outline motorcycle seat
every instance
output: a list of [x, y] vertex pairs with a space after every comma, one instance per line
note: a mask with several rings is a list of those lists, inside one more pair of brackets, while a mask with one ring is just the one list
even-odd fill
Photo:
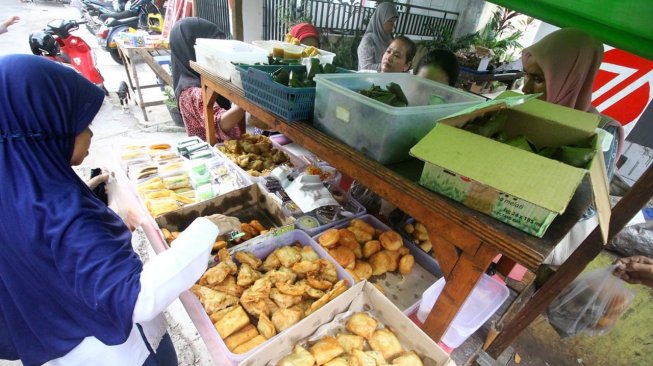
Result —
[[98, 17], [101, 21], [105, 21], [109, 18], [120, 19], [128, 18], [132, 17], [137, 16], [138, 12], [133, 10], [126, 10], [128, 11], [116, 12], [106, 12], [102, 14]]
[[105, 25], [108, 27], [113, 27], [123, 25], [128, 25], [133, 26], [135, 27], [138, 23], [138, 17], [136, 16], [134, 17], [127, 18], [121, 19], [115, 19]]

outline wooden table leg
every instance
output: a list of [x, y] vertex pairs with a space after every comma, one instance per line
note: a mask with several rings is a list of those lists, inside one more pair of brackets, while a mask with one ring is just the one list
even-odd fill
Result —
[[135, 91], [138, 98], [138, 104], [142, 111], [145, 122], [149, 120], [148, 119], [144, 103], [139, 80], [136, 69], [133, 62], [133, 55], [137, 54], [127, 49], [119, 48], [123, 56], [123, 62], [127, 70], [130, 86], [134, 92]]
[[202, 81], [202, 90], [203, 100], [206, 140], [211, 147], [216, 144], [215, 130], [214, 113], [213, 106], [217, 98], [218, 94], [215, 92]]
[[450, 274], [446, 278], [446, 283], [442, 292], [427, 318], [423, 328], [428, 335], [437, 342], [441, 340], [442, 337], [486, 269], [498, 253], [488, 245], [483, 242], [474, 254], [464, 252], [462, 253]]

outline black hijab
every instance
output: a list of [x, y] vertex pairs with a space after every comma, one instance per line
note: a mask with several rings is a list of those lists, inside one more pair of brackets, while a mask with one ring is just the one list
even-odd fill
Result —
[[183, 90], [192, 87], [200, 87], [200, 75], [190, 68], [189, 61], [196, 61], [195, 46], [196, 39], [201, 38], [226, 39], [226, 35], [213, 23], [207, 20], [195, 17], [185, 17], [176, 22], [170, 34], [170, 41], [172, 74], [174, 91], [177, 99]]

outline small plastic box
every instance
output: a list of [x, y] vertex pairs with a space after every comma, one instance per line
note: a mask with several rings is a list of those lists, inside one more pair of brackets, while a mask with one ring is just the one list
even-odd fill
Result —
[[[443, 343], [452, 348], [456, 348], [460, 345], [486, 322], [498, 309], [509, 296], [509, 291], [506, 286], [493, 279], [484, 273], [481, 278], [449, 327], [442, 339]], [[425, 322], [427, 317], [444, 287], [446, 280], [442, 277], [424, 292], [417, 314], [417, 318], [423, 323]]]
[[[315, 76], [316, 92], [314, 115], [314, 123], [317, 128], [338, 139], [372, 159], [384, 164], [399, 162], [409, 158], [409, 150], [435, 126], [437, 120], [482, 102], [485, 98], [410, 74], [402, 73], [353, 73], [349, 74], [321, 74]], [[391, 82], [399, 84], [408, 100], [409, 107], [393, 107], [362, 95], [358, 91], [376, 85], [384, 88]], [[443, 103], [429, 105], [430, 99], [437, 99]]]
[[250, 44], [235, 40], [224, 40], [200, 38], [196, 40], [195, 48], [196, 54], [196, 61], [200, 64], [211, 69], [220, 77], [229, 81], [231, 77], [232, 72], [235, 72], [235, 66], [231, 62], [253, 64], [259, 62], [267, 62], [267, 52], [266, 50]]

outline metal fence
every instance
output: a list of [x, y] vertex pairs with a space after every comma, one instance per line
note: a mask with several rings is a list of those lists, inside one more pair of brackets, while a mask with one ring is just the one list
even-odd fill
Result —
[[210, 21], [217, 25], [222, 31], [230, 37], [230, 25], [229, 4], [229, 0], [195, 0], [195, 6], [196, 16]]
[[[368, 22], [376, 8], [363, 7], [358, 4], [344, 4], [326, 0], [303, 0], [303, 8], [297, 9], [295, 0], [264, 0], [263, 23], [263, 34], [266, 39], [282, 39], [287, 30], [289, 22], [295, 19], [309, 18], [313, 24], [324, 33], [331, 33], [347, 35], [360, 34], [364, 32]], [[409, 36], [434, 37], [434, 30], [442, 32], [453, 32], [460, 14], [439, 9], [405, 4], [395, 4], [399, 13], [399, 18], [394, 33]]]

